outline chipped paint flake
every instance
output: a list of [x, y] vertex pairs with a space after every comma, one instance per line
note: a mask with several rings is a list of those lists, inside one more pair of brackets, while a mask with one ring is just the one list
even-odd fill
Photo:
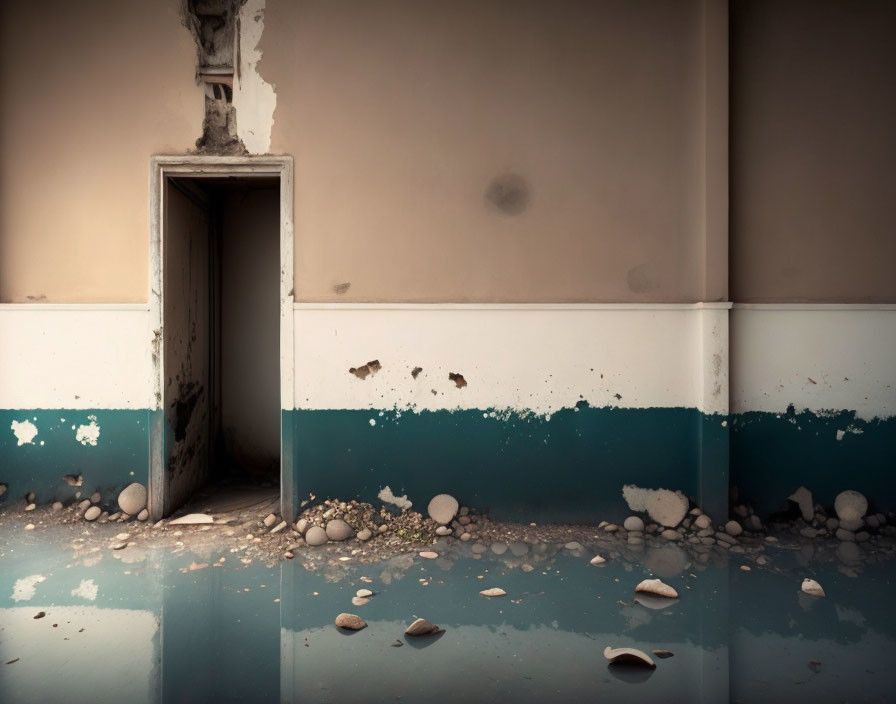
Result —
[[18, 579], [13, 585], [12, 600], [16, 602], [23, 601], [29, 601], [34, 597], [37, 585], [45, 581], [46, 577], [39, 574], [36, 574]]
[[247, 0], [240, 10], [238, 46], [239, 67], [234, 80], [233, 102], [237, 117], [237, 133], [250, 154], [264, 154], [269, 152], [271, 143], [271, 135], [276, 105], [276, 94], [273, 86], [262, 78], [258, 71], [258, 64], [262, 57], [262, 51], [258, 48], [264, 29], [266, 0]]
[[390, 487], [387, 484], [378, 494], [378, 498], [383, 502], [392, 504], [403, 510], [407, 510], [411, 508], [413, 504], [408, 498], [406, 494], [399, 497], [394, 495]]
[[97, 446], [97, 442], [100, 434], [100, 427], [96, 421], [96, 416], [92, 415], [88, 416], [89, 424], [77, 426], [76, 435], [76, 441], [84, 445]]
[[12, 421], [11, 428], [17, 440], [17, 445], [20, 446], [27, 444], [33, 444], [33, 440], [38, 433], [38, 429], [34, 423], [26, 419], [23, 421]]
[[98, 594], [98, 587], [92, 578], [80, 582], [79, 586], [71, 591], [72, 596], [83, 598], [90, 601], [95, 601]]

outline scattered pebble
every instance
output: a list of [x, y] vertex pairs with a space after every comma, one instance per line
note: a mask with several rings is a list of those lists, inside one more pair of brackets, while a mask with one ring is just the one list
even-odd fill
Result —
[[99, 517], [102, 512], [100, 508], [96, 506], [91, 506], [84, 512], [84, 519], [88, 521], [94, 521]]
[[635, 588], [635, 592], [641, 592], [669, 598], [678, 598], [678, 592], [672, 587], [664, 583], [658, 579], [646, 579], [639, 583]]
[[640, 650], [633, 648], [614, 648], [607, 646], [604, 650], [604, 657], [612, 663], [630, 663], [643, 665], [652, 668], [656, 667], [655, 663], [647, 654]]
[[802, 583], [801, 590], [805, 593], [815, 596], [824, 597], [825, 593], [820, 584], [816, 581], [809, 578], [805, 578]]
[[305, 541], [310, 546], [320, 546], [326, 544], [328, 540], [327, 534], [325, 530], [318, 526], [310, 526], [305, 533]]
[[418, 553], [420, 557], [428, 559], [435, 559], [439, 557], [438, 553], [431, 551], [422, 551]]
[[593, 565], [600, 565], [606, 563], [607, 560], [603, 557], [599, 555], [597, 555], [590, 560], [590, 564]]
[[496, 588], [492, 588], [480, 591], [479, 594], [486, 597], [497, 597], [506, 595], [506, 593], [503, 589], [495, 587]]
[[344, 613], [340, 613], [336, 618], [334, 622], [337, 627], [353, 631], [357, 631], [367, 627], [367, 624], [361, 617], [354, 614]]
[[271, 513], [264, 518], [263, 523], [265, 527], [270, 528], [277, 522], [277, 514]]
[[404, 635], [411, 636], [422, 636], [436, 634], [441, 631], [438, 626], [422, 618], [417, 618], [406, 630]]
[[673, 657], [675, 655], [672, 651], [661, 649], [653, 649], [653, 654], [662, 659]]

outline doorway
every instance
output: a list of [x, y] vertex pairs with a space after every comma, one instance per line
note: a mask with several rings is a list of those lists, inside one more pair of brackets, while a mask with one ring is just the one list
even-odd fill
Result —
[[288, 426], [284, 434], [281, 408], [292, 408], [292, 205], [291, 162], [290, 158], [158, 157], [153, 159], [151, 310], [153, 319], [155, 398], [150, 434], [149, 509], [155, 519], [167, 516], [198, 495], [206, 506], [210, 495], [232, 508], [239, 506], [239, 498], [269, 504], [287, 518], [292, 516], [292, 445]]

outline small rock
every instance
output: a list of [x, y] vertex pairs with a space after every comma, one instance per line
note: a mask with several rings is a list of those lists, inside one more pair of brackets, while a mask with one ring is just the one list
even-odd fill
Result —
[[28, 531], [32, 530], [36, 529], [35, 528], [34, 524], [29, 523], [24, 526], [24, 530]]
[[[448, 525], [459, 511], [459, 503], [455, 498], [447, 494], [439, 494], [430, 500], [427, 511], [430, 517], [437, 523], [441, 525]], [[465, 513], [462, 517], [466, 517]]]
[[584, 550], [584, 546], [580, 543], [576, 541], [570, 541], [572, 542], [567, 542], [564, 546], [565, 549], [572, 551], [579, 551]]
[[80, 475], [73, 475], [69, 474], [62, 477], [63, 482], [69, 485], [69, 486], [78, 487], [82, 486], [83, 481], [83, 477]]
[[420, 557], [428, 559], [436, 559], [439, 557], [438, 553], [431, 551], [422, 551], [418, 553]]
[[472, 537], [470, 533], [465, 532], [460, 536], [460, 540], [464, 542], [468, 542]]
[[357, 537], [360, 541], [365, 542], [372, 538], [372, 531], [368, 528], [365, 527], [357, 533]]
[[358, 597], [356, 596], [351, 599], [352, 604], [356, 606], [363, 606], [370, 602], [372, 598], [366, 597]]
[[353, 631], [357, 631], [367, 627], [366, 622], [360, 617], [356, 615], [347, 613], [340, 613], [336, 618], [334, 622], [337, 627]]
[[84, 519], [88, 521], [94, 521], [100, 516], [102, 512], [100, 508], [96, 506], [91, 506], [84, 512]]
[[33, 492], [28, 492], [26, 495], [26, 503], [34, 503], [36, 500], [36, 494]]
[[614, 648], [607, 646], [604, 650], [604, 657], [612, 663], [630, 663], [643, 665], [652, 668], [656, 667], [655, 663], [647, 654], [640, 650], [632, 648]]
[[674, 656], [674, 653], [672, 651], [661, 649], [656, 649], [652, 651], [654, 655], [662, 659], [666, 659]]
[[751, 568], [747, 565], [741, 565], [740, 568], [741, 572], [742, 571], [748, 572], [746, 571], [751, 571]]
[[488, 549], [484, 544], [480, 543], [475, 543], [471, 548], [472, 554], [484, 554]]
[[280, 532], [287, 527], [288, 524], [285, 520], [280, 522], [280, 523], [269, 531], [269, 534], [275, 534]]
[[799, 532], [801, 536], [808, 538], [815, 538], [819, 532], [815, 528], [809, 527], [803, 527]]
[[82, 512], [86, 511], [90, 506], [90, 501], [87, 499], [83, 499], [85, 500], [80, 501], [77, 506], [79, 511]]
[[439, 633], [441, 629], [434, 624], [422, 618], [417, 618], [406, 630], [404, 635], [411, 636], [422, 636]]
[[839, 523], [839, 527], [849, 531], [853, 532], [857, 531], [863, 527], [865, 523], [861, 517], [857, 519], [842, 519]]
[[720, 541], [729, 545], [737, 544], [737, 539], [733, 536], [725, 532], [718, 531], [715, 535], [716, 539]]
[[122, 512], [132, 515], [138, 514], [142, 509], [146, 507], [147, 494], [145, 485], [135, 482], [124, 488], [118, 497], [118, 504]]
[[57, 511], [61, 510], [64, 507], [61, 501], [54, 501], [52, 505], [52, 510]]
[[860, 531], [855, 534], [855, 538], [856, 542], [867, 542], [870, 538], [870, 534], [866, 531]]
[[522, 541], [514, 541], [509, 544], [509, 549], [512, 555], [516, 557], [522, 557], [528, 554], [530, 549], [528, 544]]
[[441, 525], [436, 528], [435, 533], [440, 536], [447, 536], [452, 534], [452, 529], [446, 525]]
[[91, 495], [90, 499], [91, 503], [96, 504], [98, 504], [101, 500], [102, 496], [101, 496], [100, 492], [96, 491]]
[[344, 541], [354, 537], [354, 531], [348, 523], [341, 519], [333, 519], [327, 523], [326, 530], [326, 534], [329, 539], [335, 541]]
[[284, 559], [292, 559], [294, 558], [294, 554], [291, 550], [287, 550], [282, 555]]
[[120, 510], [108, 516], [109, 521], [114, 521], [120, 518], [121, 514]]
[[147, 509], [143, 508], [137, 515], [137, 520], [143, 522], [147, 521], [149, 517], [149, 513]]
[[800, 486], [796, 491], [787, 498], [798, 506], [802, 516], [806, 522], [812, 522], [814, 515], [814, 504], [812, 494], [806, 487]]
[[640, 517], [636, 516], [630, 516], [624, 520], [623, 527], [628, 531], [644, 531], [644, 522]]
[[757, 532], [762, 530], [762, 523], [758, 516], [753, 514], [743, 520], [743, 527], [748, 530], [752, 532]]
[[711, 520], [709, 516], [705, 514], [701, 514], [703, 515], [698, 515], [694, 522], [694, 527], [701, 530], [705, 529], [709, 529], [711, 526]]
[[803, 581], [801, 586], [802, 592], [815, 596], [824, 597], [825, 593], [820, 584], [816, 581], [806, 577]]
[[597, 555], [590, 560], [590, 564], [593, 565], [600, 565], [606, 563], [606, 559], [603, 557], [599, 555]]
[[640, 592], [652, 594], [669, 598], [678, 598], [678, 594], [675, 589], [658, 579], [646, 579], [639, 583], [635, 588], [635, 592]]
[[360, 598], [366, 598], [371, 597], [375, 594], [370, 590], [365, 588], [361, 588], [356, 591], [356, 596]]
[[661, 532], [661, 537], [667, 540], [678, 540], [681, 536], [677, 531], [670, 529], [666, 529]]
[[305, 533], [305, 540], [308, 546], [320, 546], [326, 544], [328, 541], [328, 537], [326, 531], [322, 528], [318, 526], [310, 526]]
[[495, 587], [480, 591], [479, 594], [486, 597], [497, 597], [506, 595], [506, 593], [503, 589]]
[[32, 617], [34, 618], [32, 619], [40, 619], [45, 617], [46, 613], [44, 611], [40, 611]]
[[852, 490], [847, 490], [842, 492], [835, 498], [834, 507], [835, 511], [841, 522], [845, 520], [856, 520], [864, 517], [868, 509], [868, 503], [866, 498], [860, 492]]
[[733, 537], [740, 535], [743, 531], [742, 526], [738, 522], [734, 520], [730, 520], [725, 524], [724, 528], [727, 534]]
[[839, 540], [844, 541], [855, 542], [856, 538], [855, 533], [851, 531], [847, 530], [843, 528], [838, 528], [835, 533], [835, 537]]
[[520, 569], [525, 573], [529, 573], [535, 570], [534, 569], [534, 568], [531, 564], [525, 563], [521, 565]]
[[118, 542], [113, 544], [111, 547], [114, 550], [120, 550], [125, 548], [128, 546], [128, 542], [124, 541], [120, 542]]
[[273, 526], [277, 521], [277, 514], [272, 513], [265, 517], [263, 522], [265, 527], [269, 528]]
[[494, 542], [490, 547], [492, 553], [499, 556], [504, 554], [507, 552], [508, 548], [507, 544], [502, 542]]
[[25, 507], [24, 511], [32, 511], [36, 509], [36, 504], [34, 503], [30, 503]]
[[295, 527], [296, 531], [303, 535], [306, 532], [310, 525], [308, 519], [302, 518], [296, 522]]

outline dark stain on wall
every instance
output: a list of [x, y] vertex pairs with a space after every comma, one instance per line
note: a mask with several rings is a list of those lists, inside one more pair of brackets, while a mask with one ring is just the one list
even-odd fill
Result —
[[486, 189], [485, 196], [486, 204], [503, 214], [513, 216], [523, 213], [527, 208], [531, 199], [529, 184], [520, 176], [515, 174], [504, 174], [495, 178]]
[[343, 282], [345, 283], [340, 283], [333, 286], [334, 293], [341, 295], [345, 294], [351, 286], [351, 282]]
[[418, 366], [413, 368], [411, 372], [411, 376], [415, 379], [417, 379], [418, 375], [422, 372], [422, 368]]
[[195, 381], [184, 382], [180, 381], [177, 398], [173, 404], [173, 413], [172, 424], [176, 442], [181, 442], [186, 438], [187, 430], [194, 411], [203, 391], [203, 387]]

